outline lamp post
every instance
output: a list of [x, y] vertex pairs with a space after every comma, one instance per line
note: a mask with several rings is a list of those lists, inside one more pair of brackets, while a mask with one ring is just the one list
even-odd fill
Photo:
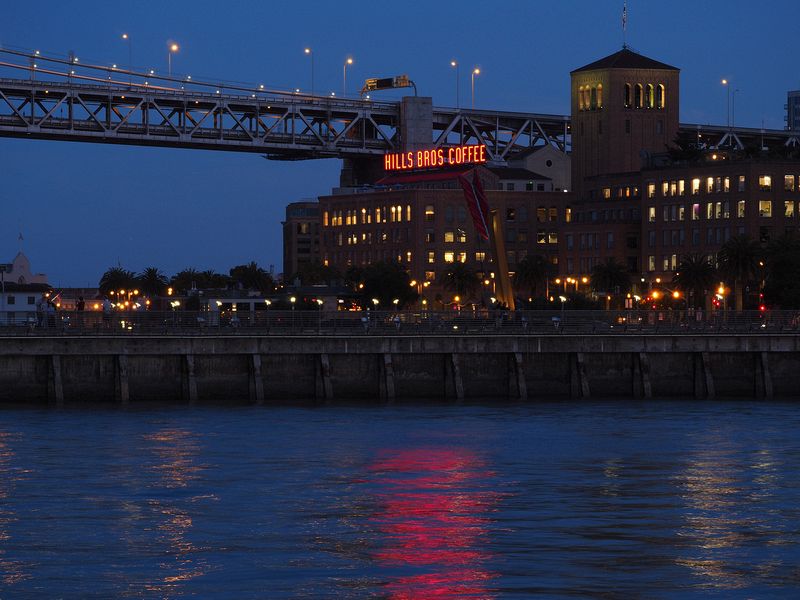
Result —
[[312, 50], [309, 46], [304, 49], [304, 53], [310, 57], [311, 67], [311, 95], [314, 96], [314, 55]]
[[171, 62], [172, 54], [177, 52], [179, 49], [178, 43], [170, 43], [168, 47], [168, 77], [172, 77], [171, 70]]
[[132, 73], [133, 69], [132, 62], [132, 43], [130, 35], [124, 32], [121, 37], [125, 41], [127, 42], [128, 48], [129, 59], [128, 63], [129, 77], [129, 84], [133, 83], [132, 82]]
[[475, 105], [475, 76], [480, 74], [480, 69], [476, 67], [473, 70], [471, 74], [471, 106], [474, 111]]
[[460, 64], [455, 60], [451, 60], [450, 66], [456, 69], [456, 108], [460, 108], [460, 89], [459, 91], [460, 85]]
[[735, 128], [735, 103], [736, 95], [740, 90], [738, 89], [734, 89], [731, 100], [731, 128]]
[[724, 87], [725, 85], [727, 96], [727, 125], [730, 130], [731, 124], [731, 116], [730, 93], [730, 88], [729, 83], [727, 79], [722, 79], [721, 82]]
[[318, 306], [318, 334], [322, 335], [321, 334], [322, 309], [324, 301], [321, 299], [317, 299], [315, 300]]
[[346, 97], [346, 83], [347, 67], [353, 64], [353, 59], [349, 56], [345, 61], [343, 65], [343, 97]]
[[294, 332], [295, 324], [295, 317], [294, 313], [295, 309], [296, 297], [291, 295], [290, 299], [292, 315], [292, 332]]

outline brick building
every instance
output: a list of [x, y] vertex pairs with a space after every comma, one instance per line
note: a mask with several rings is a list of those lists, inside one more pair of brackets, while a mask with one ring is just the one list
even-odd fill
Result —
[[291, 277], [296, 274], [302, 265], [320, 260], [319, 246], [320, 240], [320, 233], [319, 204], [315, 201], [303, 201], [289, 204], [286, 208], [286, 220], [282, 223], [284, 248], [283, 261], [283, 274], [285, 279]]

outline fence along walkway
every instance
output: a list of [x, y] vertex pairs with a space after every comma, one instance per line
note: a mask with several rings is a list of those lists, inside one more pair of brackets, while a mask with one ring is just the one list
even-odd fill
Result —
[[341, 312], [322, 310], [265, 310], [252, 312], [180, 311], [171, 312], [143, 311], [116, 312], [108, 316], [98, 312], [59, 312], [39, 320], [34, 312], [12, 321], [7, 315], [0, 314], [0, 336], [62, 335], [73, 336], [96, 335], [323, 335], [484, 335], [649, 334], [690, 335], [724, 333], [797, 333], [800, 328], [800, 311], [779, 311], [753, 312], [716, 311], [712, 313], [674, 310], [570, 311], [412, 311], [394, 312], [380, 311]]

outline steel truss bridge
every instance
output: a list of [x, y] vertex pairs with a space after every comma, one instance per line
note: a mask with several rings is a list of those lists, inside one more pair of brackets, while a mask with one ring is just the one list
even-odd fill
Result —
[[[401, 102], [379, 102], [374, 99], [308, 95], [240, 84], [225, 84], [131, 71], [111, 66], [79, 63], [75, 58], [63, 59], [22, 51], [0, 48], [0, 73], [10, 76], [0, 78], [0, 137], [9, 137], [260, 153], [271, 159], [294, 160], [321, 158], [368, 158], [403, 150]], [[502, 163], [537, 146], [551, 145], [566, 153], [571, 145], [570, 116], [433, 107], [431, 147], [485, 143], [490, 162]], [[799, 145], [798, 132], [681, 124], [681, 131], [694, 133], [706, 148], [789, 145]]]

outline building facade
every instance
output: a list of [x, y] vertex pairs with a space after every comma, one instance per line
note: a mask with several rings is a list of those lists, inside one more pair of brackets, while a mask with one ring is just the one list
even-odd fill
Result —
[[786, 114], [787, 129], [793, 131], [800, 131], [800, 90], [789, 91], [787, 95]]
[[303, 201], [289, 204], [286, 208], [286, 219], [282, 222], [284, 247], [283, 258], [283, 271], [284, 281], [296, 275], [302, 266], [320, 260], [319, 244], [320, 240], [320, 224], [319, 203], [315, 201]]

